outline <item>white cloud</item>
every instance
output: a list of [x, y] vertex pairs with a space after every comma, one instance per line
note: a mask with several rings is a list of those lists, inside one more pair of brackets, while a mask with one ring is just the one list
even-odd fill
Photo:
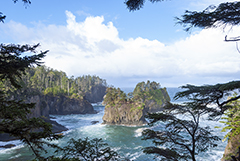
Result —
[[[107, 79], [116, 81], [118, 78], [118, 83], [122, 85], [124, 81], [126, 87], [130, 83], [152, 79], [161, 83], [166, 86], [177, 86], [188, 83], [196, 84], [215, 83], [219, 81], [228, 81], [231, 79], [236, 79], [237, 75], [240, 71], [240, 55], [237, 51], [234, 43], [228, 43], [223, 41], [225, 34], [222, 30], [213, 29], [205, 30], [190, 36], [183, 40], [177, 41], [173, 44], [167, 46], [157, 40], [152, 41], [139, 37], [135, 39], [124, 40], [119, 38], [117, 29], [111, 21], [104, 25], [104, 16], [88, 17], [82, 22], [77, 22], [75, 17], [70, 11], [66, 11], [67, 19], [67, 26], [62, 26], [37, 24], [32, 28], [27, 27], [19, 23], [14, 22], [10, 22], [4, 25], [0, 25], [1, 35], [14, 37], [15, 41], [22, 43], [41, 43], [41, 50], [51, 50], [44, 60], [46, 66], [56, 69], [64, 71], [69, 75], [79, 76], [85, 74], [95, 74]], [[232, 29], [232, 35], [240, 32], [240, 27]], [[109, 82], [116, 86], [119, 85], [115, 82]]]

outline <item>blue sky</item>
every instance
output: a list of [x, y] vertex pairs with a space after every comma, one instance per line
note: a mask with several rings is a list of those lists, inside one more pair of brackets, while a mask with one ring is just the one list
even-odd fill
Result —
[[240, 31], [240, 27], [235, 27], [231, 30], [227, 29], [209, 29], [207, 30], [195, 29], [190, 33], [186, 33], [181, 25], [175, 25], [174, 17], [179, 16], [186, 10], [201, 10], [212, 4], [219, 4], [222, 0], [171, 0], [153, 4], [147, 1], [141, 10], [133, 12], [129, 12], [126, 7], [123, 0], [50, 0], [33, 0], [31, 5], [26, 6], [20, 1], [15, 4], [10, 0], [3, 0], [3, 6], [0, 11], [7, 16], [4, 24], [0, 24], [0, 39], [2, 43], [18, 43], [23, 44], [28, 43], [30, 44], [41, 43], [41, 50], [50, 50], [44, 61], [46, 66], [66, 72], [69, 76], [74, 75], [75, 77], [88, 74], [97, 75], [107, 80], [108, 84], [118, 87], [133, 87], [139, 82], [149, 80], [159, 82], [162, 86], [171, 87], [177, 87], [188, 83], [197, 85], [221, 83], [238, 79], [240, 68], [240, 54], [237, 52], [235, 43], [227, 43], [223, 41], [226, 34], [234, 36]]

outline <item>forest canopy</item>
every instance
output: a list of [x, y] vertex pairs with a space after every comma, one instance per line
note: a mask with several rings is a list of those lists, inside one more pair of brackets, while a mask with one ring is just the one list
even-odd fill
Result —
[[9, 82], [5, 80], [5, 81], [0, 82], [0, 87], [6, 90], [6, 91], [9, 95], [13, 95], [18, 96], [20, 91], [20, 94], [21, 93], [25, 91], [25, 95], [27, 91], [28, 93], [29, 94], [39, 94], [41, 93], [45, 95], [50, 95], [55, 96], [60, 95], [64, 95], [68, 96], [72, 98], [79, 98], [83, 99], [86, 93], [90, 91], [92, 87], [97, 85], [102, 86], [107, 86], [106, 80], [99, 78], [101, 77], [95, 76], [85, 75], [78, 77], [74, 78], [73, 76], [69, 78], [67, 77], [66, 73], [61, 71], [55, 70], [45, 66], [38, 66], [36, 67], [32, 67], [24, 71], [26, 73], [20, 77], [19, 81], [22, 87], [21, 91], [17, 90], [16, 88], [10, 88], [10, 86]]

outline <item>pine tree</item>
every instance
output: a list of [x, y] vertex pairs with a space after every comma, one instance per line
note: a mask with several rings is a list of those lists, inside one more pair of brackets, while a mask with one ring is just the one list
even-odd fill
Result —
[[[45, 158], [40, 155], [41, 151], [47, 152], [42, 145], [46, 145], [54, 147], [56, 146], [48, 142], [41, 139], [43, 138], [50, 140], [57, 139], [61, 137], [52, 133], [52, 126], [40, 118], [30, 118], [28, 117], [31, 111], [36, 105], [32, 103], [26, 103], [22, 100], [16, 100], [13, 98], [9, 98], [3, 87], [0, 91], [0, 132], [7, 133], [12, 136], [20, 140], [28, 145], [38, 159], [42, 159]], [[0, 77], [1, 83], [8, 81], [10, 82], [11, 88], [15, 88], [20, 89], [21, 87], [20, 82], [22, 74], [25, 74], [25, 70], [31, 66], [41, 64], [41, 59], [45, 56], [48, 51], [41, 52], [37, 54], [36, 48], [40, 45], [39, 44], [31, 46], [29, 45], [20, 45], [8, 44], [10, 45], [0, 44]], [[21, 56], [26, 53], [36, 53], [31, 56]]]

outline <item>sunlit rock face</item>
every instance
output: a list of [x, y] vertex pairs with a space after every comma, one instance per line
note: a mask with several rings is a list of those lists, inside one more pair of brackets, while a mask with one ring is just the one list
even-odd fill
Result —
[[147, 123], [145, 116], [148, 113], [152, 113], [157, 112], [162, 110], [166, 103], [170, 101], [170, 98], [165, 88], [160, 88], [159, 84], [155, 82], [140, 82], [136, 87], [133, 92], [128, 94], [128, 96], [122, 91], [118, 87], [118, 89], [112, 87], [108, 88], [103, 102], [106, 106], [105, 107], [103, 119], [103, 124], [126, 125], [137, 125], [135, 126], [143, 125]]
[[238, 155], [240, 144], [240, 135], [236, 135], [238, 136], [235, 136], [228, 140], [228, 143], [225, 149], [223, 157], [221, 160], [222, 161], [232, 161], [234, 160], [230, 157], [233, 156], [238, 157], [236, 156], [240, 155], [239, 153]]
[[144, 116], [146, 113], [146, 112], [142, 106], [141, 108], [141, 104], [129, 103], [123, 103], [125, 104], [120, 104], [113, 106], [106, 106], [105, 109], [103, 119], [103, 124], [122, 125], [143, 125], [147, 123], [144, 117]]

